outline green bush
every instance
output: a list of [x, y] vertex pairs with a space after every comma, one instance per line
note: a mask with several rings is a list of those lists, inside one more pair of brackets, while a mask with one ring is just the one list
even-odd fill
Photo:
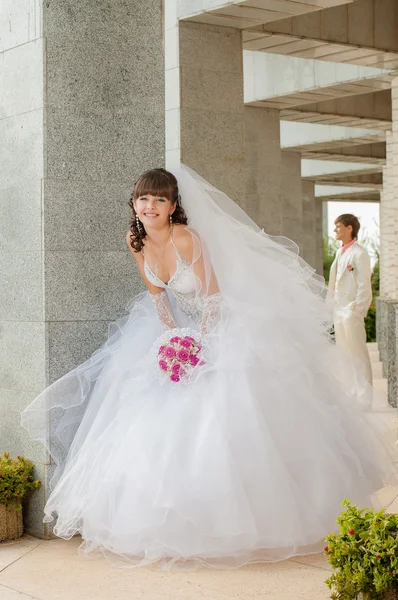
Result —
[[323, 239], [323, 275], [325, 279], [326, 285], [329, 280], [329, 275], [331, 266], [333, 262], [337, 251], [339, 247], [339, 243], [335, 240], [329, 237], [325, 236]]
[[0, 459], [0, 504], [7, 506], [14, 505], [18, 510], [22, 510], [22, 501], [28, 492], [38, 488], [41, 484], [39, 480], [34, 480], [33, 473], [34, 466], [32, 462], [22, 456], [19, 456], [15, 459], [11, 458], [9, 453], [5, 452]]
[[372, 285], [373, 295], [374, 297], [379, 295], [380, 283], [380, 265], [379, 258], [378, 258], [376, 263], [374, 266], [372, 274], [372, 281], [371, 279]]
[[332, 591], [331, 600], [355, 600], [361, 592], [365, 600], [381, 599], [385, 592], [398, 589], [398, 515], [387, 515], [384, 510], [377, 512], [366, 509], [360, 510], [345, 499], [343, 505], [346, 509], [337, 520], [340, 530], [338, 534], [332, 534], [326, 537], [327, 544], [325, 551], [335, 572], [325, 582]]
[[376, 342], [376, 310], [375, 301], [377, 296], [379, 295], [380, 280], [379, 257], [373, 269], [371, 282], [372, 286], [373, 299], [372, 304], [369, 309], [367, 316], [365, 319], [365, 325], [367, 338], [367, 342]]
[[367, 342], [376, 342], [376, 309], [375, 304], [372, 303], [365, 319], [365, 326], [366, 332]]

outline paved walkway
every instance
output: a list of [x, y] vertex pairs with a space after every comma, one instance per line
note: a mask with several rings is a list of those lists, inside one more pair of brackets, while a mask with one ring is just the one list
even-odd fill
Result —
[[[240, 600], [270, 599], [275, 600], [320, 600], [330, 598], [329, 591], [324, 583], [330, 569], [324, 557], [320, 555], [299, 558], [271, 565], [255, 565], [228, 572], [204, 570], [193, 572], [160, 572], [152, 568], [132, 569], [118, 569], [110, 567], [104, 559], [92, 560], [77, 555], [76, 551], [80, 542], [77, 538], [67, 542], [62, 540], [42, 541], [25, 535], [20, 541], [0, 544], [0, 600], [7, 600], [153, 600], [228, 600], [232, 598]], [[374, 411], [384, 419], [392, 430], [396, 430], [396, 411], [388, 406], [386, 400], [386, 382], [381, 379], [381, 370], [375, 345], [370, 345], [376, 387], [381, 394]], [[381, 499], [385, 506], [398, 494], [398, 488], [389, 487], [382, 490]], [[398, 512], [398, 497], [388, 510]]]

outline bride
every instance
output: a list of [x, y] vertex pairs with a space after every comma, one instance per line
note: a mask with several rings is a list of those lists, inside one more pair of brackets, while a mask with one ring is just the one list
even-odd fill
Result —
[[[127, 242], [148, 290], [134, 299], [128, 316], [112, 325], [108, 341], [90, 359], [49, 387], [22, 412], [22, 423], [33, 438], [46, 444], [56, 468], [45, 510], [44, 522], [56, 521], [53, 533], [66, 539], [81, 533], [83, 553], [100, 552], [134, 566], [156, 563], [163, 568], [204, 565], [219, 568], [234, 568], [251, 562], [274, 561], [321, 550], [323, 537], [334, 528], [344, 497], [365, 506], [371, 504], [371, 494], [382, 486], [392, 471], [391, 462], [347, 383], [352, 373], [346, 359], [329, 340], [330, 319], [323, 280], [298, 256], [296, 246], [286, 238], [271, 239], [231, 200], [185, 166], [172, 174], [162, 169], [147, 171], [136, 182], [130, 203], [133, 215]], [[191, 350], [172, 366], [170, 356], [185, 337]]]

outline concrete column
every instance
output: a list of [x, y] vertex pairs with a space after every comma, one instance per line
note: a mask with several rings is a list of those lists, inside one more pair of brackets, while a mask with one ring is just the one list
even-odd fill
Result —
[[322, 231], [323, 237], [327, 237], [328, 235], [329, 220], [328, 219], [328, 202], [326, 201], [321, 201], [322, 205]]
[[[379, 345], [380, 356], [383, 366], [383, 375], [394, 378], [395, 366], [391, 367], [391, 361], [395, 360], [395, 348], [397, 341], [393, 342], [392, 337], [396, 331], [395, 320], [395, 314], [392, 308], [389, 308], [389, 304], [398, 298], [398, 248], [396, 242], [398, 231], [398, 202], [396, 180], [396, 173], [398, 173], [398, 77], [392, 81], [392, 113], [393, 121], [392, 132], [387, 132], [386, 143], [386, 164], [383, 170], [383, 189], [381, 194], [380, 221], [380, 295], [378, 301], [377, 337]], [[389, 402], [396, 402], [396, 395], [393, 390], [397, 387], [393, 378], [389, 384]]]
[[78, 0], [61, 3], [21, 0], [8, 19], [0, 19], [4, 29], [0, 33], [3, 71], [0, 130], [0, 211], [0, 278], [2, 282], [0, 297], [1, 338], [0, 343], [0, 437], [4, 449], [24, 454], [36, 462], [36, 473], [44, 485], [34, 496], [27, 517], [27, 530], [40, 537], [51, 534], [42, 522], [42, 511], [53, 466], [40, 446], [31, 444], [19, 426], [19, 412], [47, 385], [88, 357], [106, 339], [108, 323], [122, 314], [128, 299], [143, 286], [124, 242], [129, 216], [127, 204], [132, 182], [144, 169], [164, 164], [164, 76], [161, 3], [157, 0], [133, 3]]
[[398, 231], [398, 200], [396, 188], [396, 175], [398, 171], [398, 77], [392, 81], [392, 115], [393, 119], [392, 132], [387, 132], [387, 150], [386, 155], [387, 163], [383, 173], [383, 192], [381, 198], [381, 292], [379, 326], [379, 332], [381, 339], [381, 357], [383, 364], [383, 374], [388, 376], [388, 401], [393, 406], [397, 406], [397, 357], [398, 333], [397, 328], [398, 284], [398, 250], [396, 242]]
[[301, 168], [301, 155], [296, 152], [283, 151], [281, 163], [281, 191], [282, 213], [282, 227], [281, 234], [291, 239], [297, 243], [302, 254], [303, 230], [302, 191]]
[[207, 25], [189, 22], [181, 22], [179, 28], [179, 61], [180, 95], [179, 101], [180, 151], [181, 160], [231, 197], [240, 204], [244, 203], [245, 190], [244, 121], [242, 47], [241, 32], [237, 29]]
[[323, 219], [322, 202], [315, 199], [314, 188], [314, 183], [310, 181], [302, 181], [302, 215], [303, 223], [301, 256], [314, 268], [319, 275], [323, 275]]
[[393, 297], [394, 291], [394, 258], [396, 242], [394, 233], [395, 229], [394, 216], [394, 199], [395, 195], [394, 188], [394, 177], [393, 132], [386, 132], [386, 164], [383, 168], [383, 188], [381, 193], [380, 204], [380, 296], [383, 298]]
[[388, 350], [387, 352], [388, 345], [387, 341], [388, 331], [388, 303], [392, 301], [387, 298], [378, 297], [377, 300], [376, 309], [378, 314], [377, 323], [378, 328], [377, 335], [377, 339], [381, 363], [382, 361], [382, 372], [383, 378], [388, 378]]
[[[0, 76], [1, 80], [0, 109], [0, 330], [0, 452], [9, 451], [15, 456], [21, 454], [34, 461], [38, 466], [36, 473], [43, 481], [47, 460], [46, 453], [41, 445], [31, 442], [19, 425], [20, 412], [43, 388], [47, 381], [47, 333], [45, 319], [45, 297], [43, 287], [42, 187], [45, 170], [44, 153], [44, 81], [43, 66], [44, 44], [40, 1], [25, 0], [9, 14], [12, 5], [0, 6]], [[35, 495], [39, 505], [45, 495], [42, 490]], [[28, 517], [28, 527], [32, 523]]]
[[245, 107], [245, 197], [244, 208], [260, 227], [264, 228], [265, 232], [271, 235], [280, 235], [282, 228], [282, 209], [280, 188], [281, 182], [280, 118], [278, 110], [265, 109], [254, 107]]
[[392, 136], [388, 135], [388, 146], [387, 151], [390, 156], [392, 153], [392, 161], [390, 157], [389, 178], [388, 188], [389, 192], [389, 200], [391, 207], [390, 229], [389, 229], [391, 241], [389, 244], [388, 258], [390, 270], [390, 276], [389, 293], [392, 298], [398, 299], [398, 246], [397, 242], [398, 234], [398, 188], [397, 184], [398, 176], [398, 77], [392, 81], [392, 87], [391, 91], [392, 97]]
[[383, 187], [380, 196], [380, 296], [377, 300], [376, 311], [377, 317], [376, 321], [377, 331], [377, 338], [380, 357], [383, 367], [383, 376], [387, 377], [388, 367], [387, 342], [388, 319], [387, 316], [387, 300], [393, 296], [393, 272], [392, 265], [394, 261], [394, 248], [395, 244], [394, 233], [394, 177], [393, 154], [393, 133], [389, 131], [386, 134], [386, 164], [383, 168]]
[[397, 329], [398, 319], [398, 300], [391, 300], [387, 302], [387, 330], [386, 343], [388, 386], [388, 401], [391, 406], [397, 407], [398, 379], [397, 367], [398, 367], [397, 361], [398, 341]]
[[318, 200], [315, 203], [315, 234], [316, 238], [315, 247], [315, 260], [314, 267], [316, 268], [317, 274], [323, 276], [323, 241], [324, 233], [323, 210], [323, 206], [327, 203], [323, 203]]
[[302, 225], [303, 223], [302, 239], [301, 256], [315, 269], [316, 245], [316, 221], [315, 206], [316, 204], [314, 192], [314, 183], [310, 181], [302, 181]]

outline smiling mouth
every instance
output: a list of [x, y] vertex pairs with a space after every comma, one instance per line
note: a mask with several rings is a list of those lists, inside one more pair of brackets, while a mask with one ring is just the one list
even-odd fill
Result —
[[144, 216], [152, 218], [157, 216], [159, 215], [155, 214], [144, 213]]

